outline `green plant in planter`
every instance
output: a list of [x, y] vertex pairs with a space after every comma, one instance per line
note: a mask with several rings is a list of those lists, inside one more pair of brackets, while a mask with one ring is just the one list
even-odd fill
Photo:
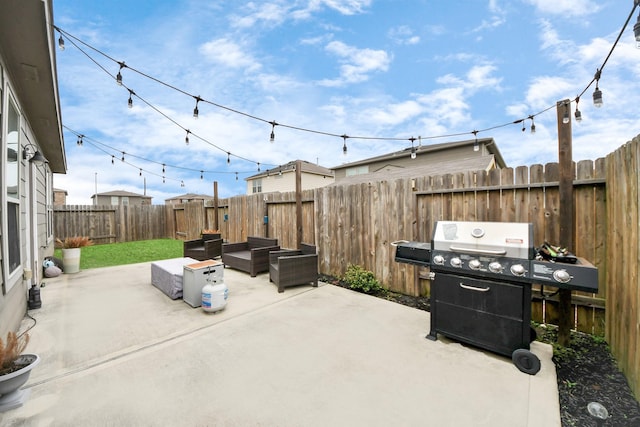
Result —
[[357, 265], [349, 264], [345, 273], [342, 279], [345, 283], [347, 283], [351, 289], [366, 293], [375, 293], [379, 292], [383, 289], [373, 272], [366, 270], [362, 267]]

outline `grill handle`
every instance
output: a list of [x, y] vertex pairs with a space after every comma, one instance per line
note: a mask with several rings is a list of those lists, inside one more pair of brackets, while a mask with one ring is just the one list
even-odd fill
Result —
[[488, 292], [490, 289], [490, 287], [482, 288], [477, 287], [473, 286], [466, 285], [462, 283], [459, 283], [459, 286], [463, 288], [463, 289], [480, 292]]
[[405, 240], [396, 240], [398, 241], [391, 242], [390, 245], [395, 247], [399, 245], [397, 244], [408, 243], [410, 242], [406, 240]]
[[454, 251], [468, 253], [476, 254], [495, 255], [506, 255], [506, 250], [486, 250], [478, 249], [463, 247], [455, 246], [451, 245], [449, 250]]

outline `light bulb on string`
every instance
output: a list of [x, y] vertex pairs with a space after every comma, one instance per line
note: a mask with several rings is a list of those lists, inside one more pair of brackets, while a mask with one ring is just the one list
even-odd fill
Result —
[[228, 157], [227, 158], [227, 164], [230, 164], [230, 154], [232, 153], [228, 152], [227, 153]]
[[596, 87], [593, 93], [593, 100], [595, 108], [599, 108], [603, 106], [602, 92], [599, 88], [599, 80], [601, 76], [601, 70], [598, 69], [595, 75]]
[[130, 88], [129, 92], [130, 94], [128, 100], [128, 108], [130, 108], [130, 110], [133, 106], [133, 101], [132, 97], [135, 93]]
[[64, 40], [62, 36], [62, 34], [60, 34], [60, 36], [58, 40], [58, 45], [60, 50], [63, 51], [65, 50], [65, 44]]
[[347, 156], [347, 149], [346, 142], [347, 138], [350, 138], [345, 134], [344, 133], [341, 137], [343, 138], [343, 155]]
[[416, 159], [417, 156], [415, 146], [414, 148], [414, 143], [416, 138], [412, 137], [408, 139], [411, 141], [411, 159]]
[[162, 179], [163, 185], [165, 182], [165, 176], [163, 176]]
[[200, 179], [203, 180], [203, 172], [201, 169], [200, 174]]
[[235, 172], [235, 180], [238, 181], [238, 172]]
[[640, 48], [640, 12], [639, 12], [637, 21], [633, 28], [635, 40], [636, 40], [636, 46], [639, 50]]
[[181, 181], [181, 187], [185, 187], [184, 181]]
[[190, 130], [188, 129], [186, 130], [185, 143], [187, 145], [189, 145], [189, 138]]
[[78, 134], [77, 145], [82, 146], [83, 144], [83, 139], [84, 135], [80, 134], [79, 136]]
[[165, 166], [166, 166], [163, 162], [162, 167], [162, 173], [165, 174]]
[[260, 164], [261, 163], [257, 162], [257, 170], [259, 173], [261, 169], [260, 168]]
[[122, 84], [122, 77], [121, 70], [126, 67], [126, 65], [124, 61], [118, 63], [120, 66], [119, 70], [116, 76], [116, 83], [121, 86]]
[[575, 114], [574, 112], [575, 119], [577, 122], [581, 122], [582, 120], [582, 116], [581, 112], [578, 107], [580, 97], [578, 96], [575, 101], [576, 103]]
[[531, 124], [530, 131], [533, 135], [536, 131], [536, 127], [534, 121], [534, 116], [532, 115], [528, 117], [531, 119]]
[[570, 103], [565, 103], [565, 109], [562, 120], [563, 124], [568, 124], [570, 121], [569, 106], [568, 104]]
[[142, 170], [140, 167], [139, 172], [139, 176], [142, 176]]
[[199, 114], [198, 104], [201, 99], [200, 96], [196, 96], [195, 98], [196, 102], [193, 112], [193, 117], [198, 120]]
[[114, 155], [110, 156], [112, 157], [111, 162], [113, 166], [115, 163], [114, 161], [115, 157]]
[[123, 150], [121, 160], [123, 163], [125, 160], [125, 153]]
[[277, 124], [278, 123], [274, 121], [270, 121], [272, 122], [268, 122], [272, 125], [272, 128], [270, 136], [270, 142], [273, 143], [275, 139], [275, 127]]
[[473, 147], [474, 152], [475, 151], [479, 151], [479, 145], [478, 141], [477, 136], [478, 131], [476, 130], [472, 131], [471, 133], [474, 135], [475, 139]]

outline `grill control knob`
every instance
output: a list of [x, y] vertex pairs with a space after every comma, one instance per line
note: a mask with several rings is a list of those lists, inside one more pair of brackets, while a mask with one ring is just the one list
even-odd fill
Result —
[[515, 264], [511, 266], [510, 270], [513, 275], [518, 276], [522, 276], [524, 275], [526, 271], [524, 267], [520, 264]]
[[441, 255], [435, 255], [433, 258], [433, 263], [437, 265], [444, 265], [445, 261], [444, 257]]
[[572, 277], [566, 270], [562, 269], [553, 272], [553, 276], [555, 280], [561, 283], [565, 283], [569, 282], [572, 278]]
[[473, 259], [468, 262], [469, 267], [473, 270], [478, 270], [482, 267], [482, 263], [478, 260], [477, 259]]
[[450, 261], [451, 266], [456, 267], [461, 267], [462, 263], [461, 259], [458, 257], [452, 257]]
[[494, 261], [489, 264], [489, 270], [494, 273], [501, 273], [503, 270], [503, 266], [498, 262]]

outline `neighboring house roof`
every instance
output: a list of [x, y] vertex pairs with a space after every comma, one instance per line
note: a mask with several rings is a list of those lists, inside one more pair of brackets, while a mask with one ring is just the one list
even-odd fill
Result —
[[[299, 160], [294, 160], [282, 165], [266, 170], [254, 175], [245, 178], [245, 182], [251, 180], [281, 173], [294, 172], [296, 164]], [[301, 170], [304, 173], [333, 177], [334, 173], [331, 169], [323, 167], [319, 165], [305, 161], [300, 161], [302, 166]]]
[[54, 192], [63, 193], [66, 195], [68, 195], [68, 194], [67, 190], [56, 188], [53, 189]]
[[[472, 146], [475, 144], [484, 145], [489, 154], [495, 159], [496, 167], [501, 168], [505, 168], [506, 164], [493, 138], [479, 138], [455, 142], [451, 142], [431, 145], [423, 145], [415, 146], [416, 152], [418, 156], [435, 152], [440, 151], [467, 146]], [[406, 149], [354, 162], [342, 164], [333, 168], [335, 170], [345, 169], [357, 166], [381, 162], [385, 160], [392, 160], [401, 157], [409, 157], [411, 154], [411, 147]]]
[[0, 21], [0, 48], [17, 95], [23, 108], [43, 154], [47, 159], [53, 173], [66, 173], [66, 159], [64, 149], [57, 77], [53, 28], [53, 13], [51, 1], [3, 0], [1, 4]]
[[186, 194], [177, 196], [166, 199], [164, 200], [166, 201], [179, 200], [207, 200], [214, 199], [214, 197], [213, 196], [202, 194], [188, 193]]
[[440, 162], [435, 164], [412, 167], [404, 167], [382, 168], [375, 172], [350, 176], [346, 177], [331, 185], [336, 185], [355, 184], [376, 181], [413, 178], [425, 176], [433, 176], [458, 173], [470, 171], [485, 170], [487, 171], [495, 168], [495, 158], [493, 155], [485, 156], [460, 160], [453, 160], [445, 162]]
[[129, 197], [136, 197], [150, 199], [153, 197], [122, 190], [114, 190], [116, 191], [104, 192], [95, 194], [90, 197], [93, 198], [97, 196], [108, 196]]

